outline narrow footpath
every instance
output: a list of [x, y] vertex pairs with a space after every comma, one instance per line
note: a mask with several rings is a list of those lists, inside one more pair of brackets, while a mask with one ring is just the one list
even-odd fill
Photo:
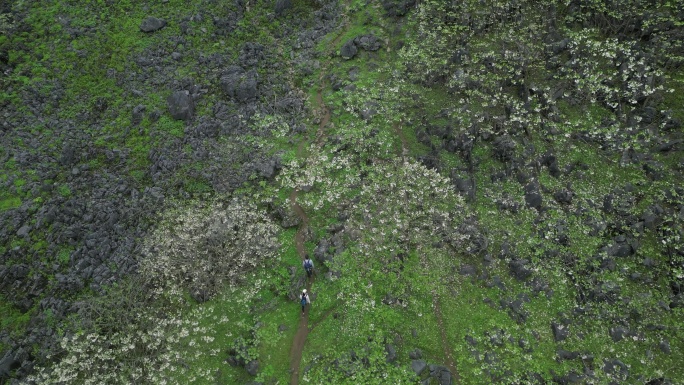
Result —
[[[301, 359], [308, 334], [310, 330], [308, 323], [310, 305], [305, 312], [301, 318], [298, 327], [292, 346], [290, 354], [291, 361], [290, 368], [291, 372], [290, 385], [299, 385]], [[331, 117], [331, 111], [323, 101], [323, 91], [326, 87], [325, 76], [327, 73], [330, 62], [327, 62], [325, 66], [321, 70], [319, 78], [319, 85], [315, 99], [315, 103], [317, 111], [317, 115], [320, 119], [315, 139], [316, 146], [322, 147], [326, 139], [325, 127], [329, 124]], [[301, 222], [300, 226], [295, 236], [295, 245], [297, 252], [303, 261], [307, 252], [305, 248], [305, 235], [308, 229], [309, 223], [309, 219], [305, 212], [297, 202], [298, 190], [293, 190], [289, 197], [290, 204], [294, 212], [300, 218]], [[343, 28], [329, 46], [336, 47], [342, 37], [346, 32], [349, 26], [349, 22], [345, 22]], [[307, 280], [306, 290], [310, 293], [312, 284], [315, 280], [316, 274], [314, 274], [312, 278]], [[302, 157], [303, 147], [305, 140], [302, 140], [297, 155]]]
[[[290, 367], [291, 371], [290, 385], [297, 385], [299, 380], [299, 371], [302, 355], [308, 332], [308, 319], [310, 306], [308, 306], [305, 312], [301, 317], [290, 352], [291, 363]], [[290, 203], [293, 210], [300, 219], [301, 223], [299, 228], [295, 236], [295, 246], [299, 255], [303, 260], [306, 253], [304, 245], [305, 241], [304, 238], [308, 227], [309, 219], [301, 207], [296, 200], [298, 194], [298, 190], [293, 190], [289, 197]], [[310, 294], [313, 278], [307, 280], [306, 289]]]

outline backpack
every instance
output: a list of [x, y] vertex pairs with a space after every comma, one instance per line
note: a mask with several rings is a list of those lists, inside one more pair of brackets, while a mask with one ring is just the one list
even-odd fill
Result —
[[305, 260], [305, 261], [304, 265], [307, 270], [312, 268], [312, 264], [310, 260]]
[[307, 303], [306, 295], [303, 294], [300, 302], [302, 306], [305, 306]]

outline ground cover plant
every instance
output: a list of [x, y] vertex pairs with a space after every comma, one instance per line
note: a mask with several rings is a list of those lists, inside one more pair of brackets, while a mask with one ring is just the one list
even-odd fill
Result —
[[[680, 185], [683, 170], [684, 6], [676, 1], [579, 1], [297, 0], [50, 2], [24, 0], [0, 4], [0, 170], [0, 383], [39, 384], [68, 383], [459, 384], [674, 384], [684, 382], [679, 358], [684, 350], [684, 190]], [[316, 273], [308, 280], [300, 263], [306, 253], [314, 259]], [[305, 287], [313, 300], [302, 315], [298, 296]]]

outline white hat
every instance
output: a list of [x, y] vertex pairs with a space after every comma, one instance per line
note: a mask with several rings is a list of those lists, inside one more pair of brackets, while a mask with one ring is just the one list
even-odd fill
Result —
[[307, 290], [305, 289], [303, 289], [303, 293], [306, 293]]

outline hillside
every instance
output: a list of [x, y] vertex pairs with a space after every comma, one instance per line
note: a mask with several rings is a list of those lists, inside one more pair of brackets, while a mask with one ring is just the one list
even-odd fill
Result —
[[[684, 3], [678, 1], [374, 0], [152, 0], [17, 0], [0, 3], [0, 360], [0, 384], [652, 384], [684, 384], [684, 129]], [[314, 275], [308, 279], [301, 264], [307, 254], [315, 261]], [[299, 298], [305, 288], [312, 300], [302, 315]]]

